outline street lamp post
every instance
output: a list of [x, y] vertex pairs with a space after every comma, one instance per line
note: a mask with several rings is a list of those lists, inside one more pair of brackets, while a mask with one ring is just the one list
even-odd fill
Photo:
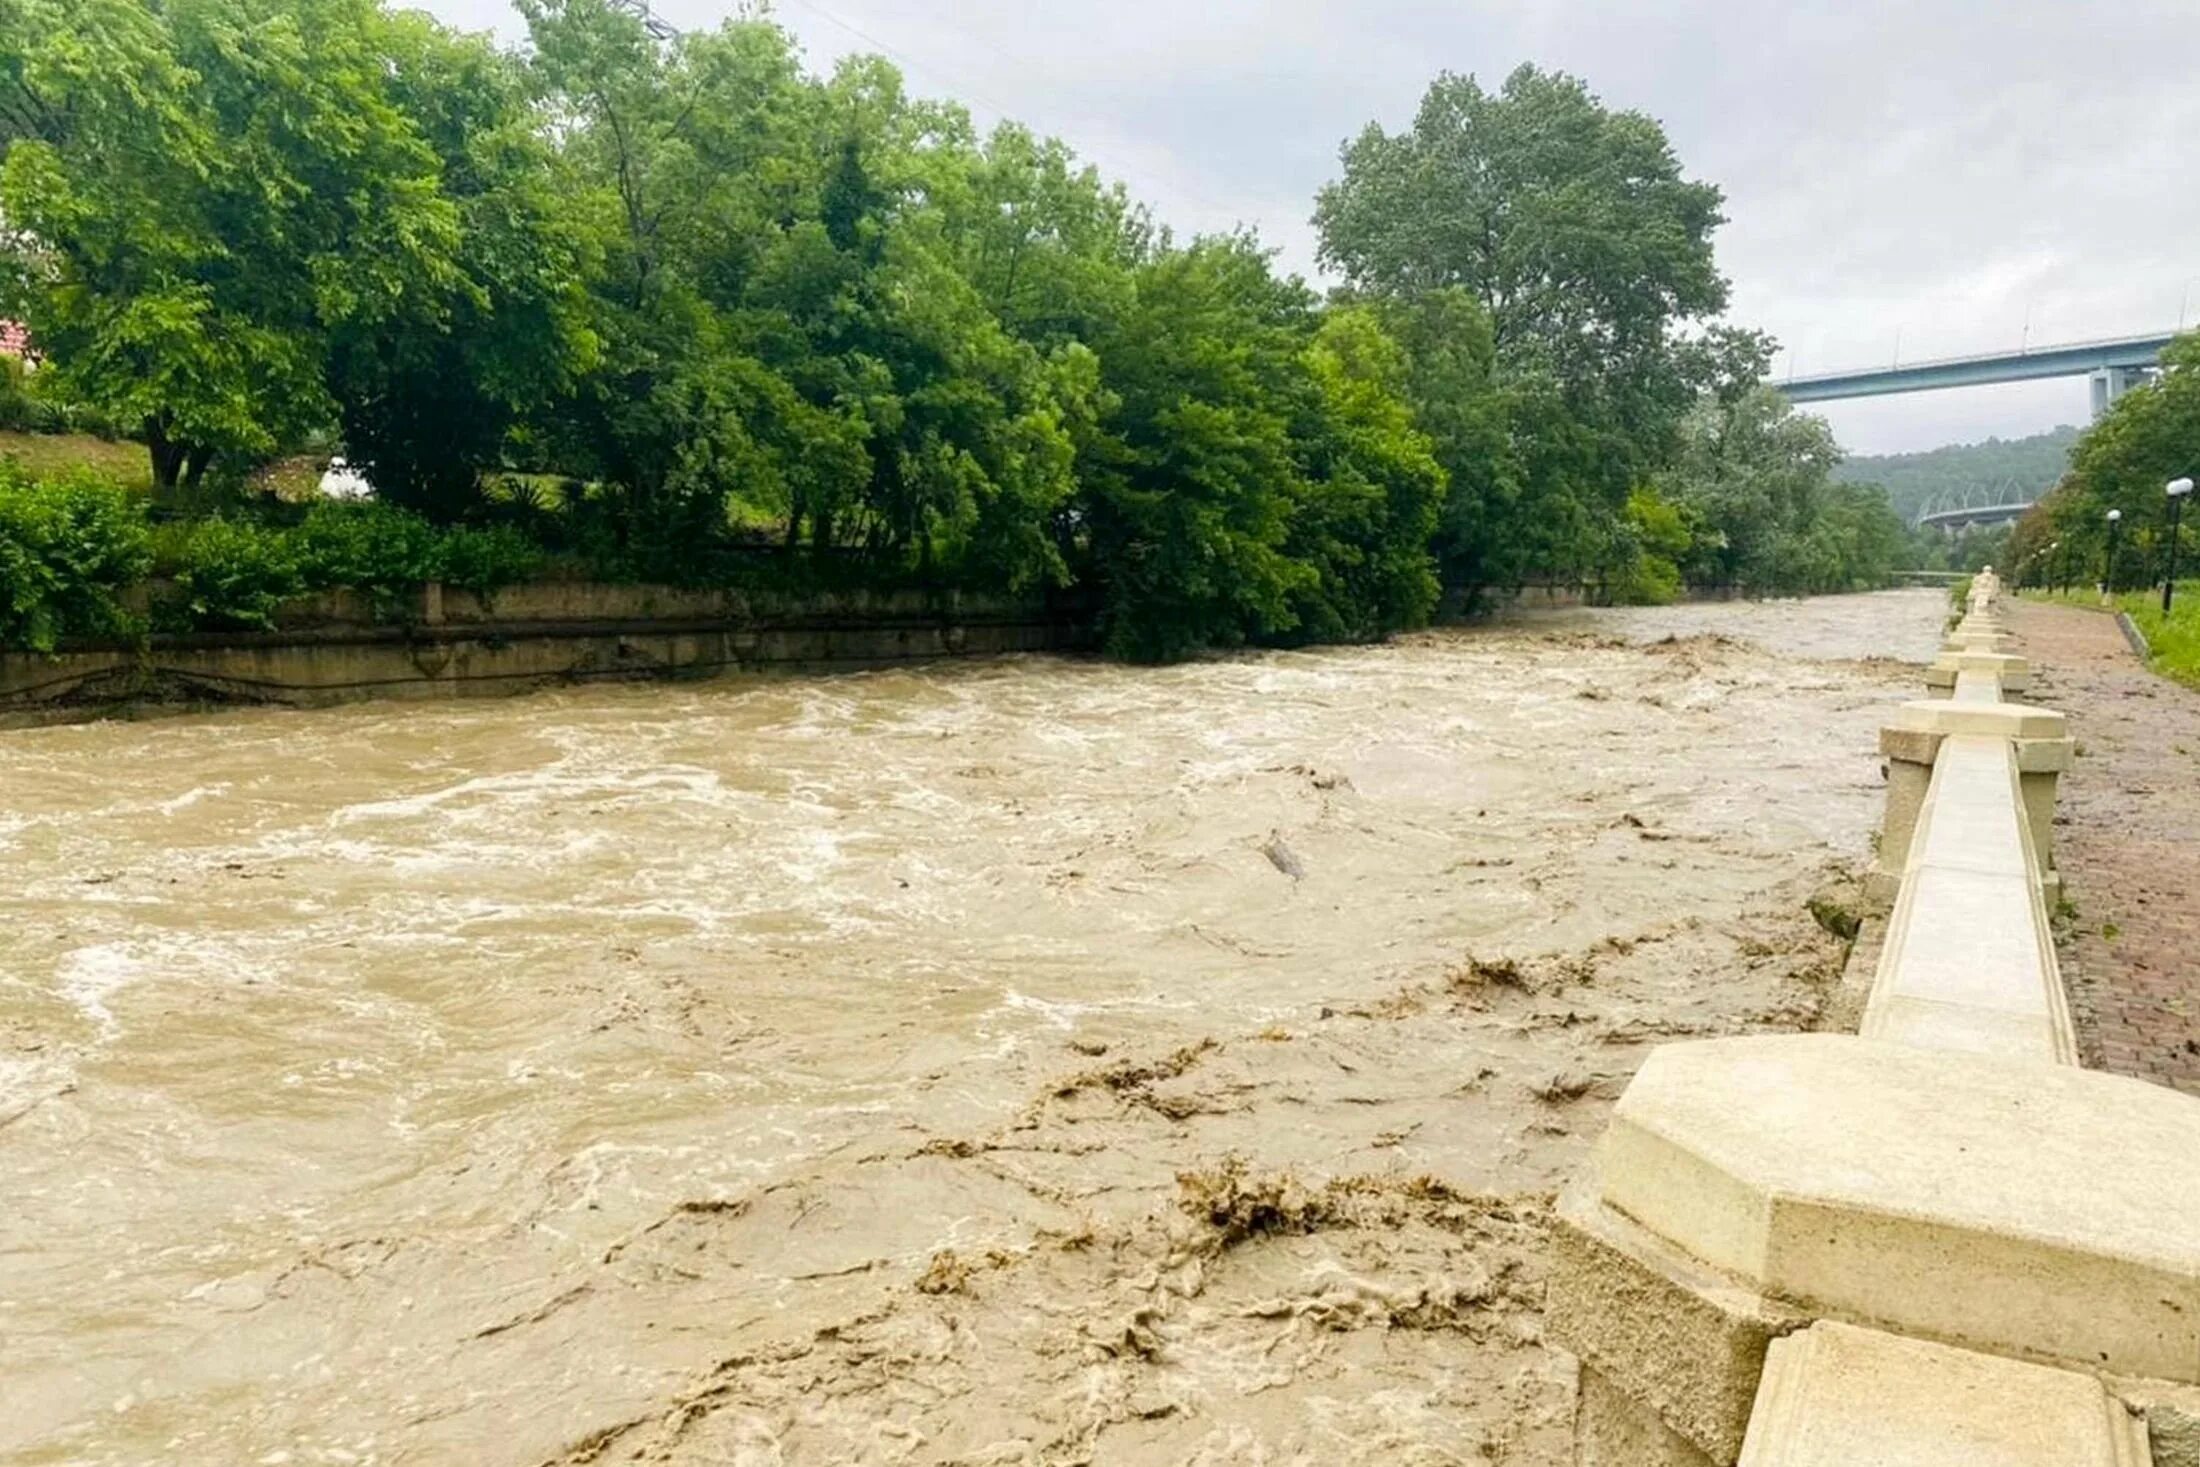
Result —
[[2162, 612], [2167, 618], [2172, 606], [2177, 570], [2178, 543], [2182, 504], [2192, 493], [2195, 482], [2189, 477], [2182, 477], [2171, 482], [2165, 487], [2170, 503], [2170, 522], [2162, 605]]
[[2105, 514], [2108, 527], [2103, 587], [2104, 593], [2112, 596], [2115, 591], [2116, 556], [2122, 513], [2120, 509], [2111, 509]]
[[2060, 562], [2060, 554], [2063, 542], [2059, 540], [2050, 543], [2045, 552], [2044, 588], [2051, 596], [2056, 592]]

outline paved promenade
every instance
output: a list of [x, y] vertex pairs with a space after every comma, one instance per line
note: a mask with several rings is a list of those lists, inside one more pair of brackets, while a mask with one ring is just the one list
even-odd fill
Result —
[[2057, 838], [2059, 860], [2077, 917], [2062, 953], [2083, 1064], [2200, 1094], [2200, 694], [2149, 673], [2127, 646], [2113, 617], [2075, 609], [2019, 601], [2012, 606], [2012, 621], [2034, 666], [2034, 682], [2024, 701], [2065, 710], [2083, 755], [2063, 778]]

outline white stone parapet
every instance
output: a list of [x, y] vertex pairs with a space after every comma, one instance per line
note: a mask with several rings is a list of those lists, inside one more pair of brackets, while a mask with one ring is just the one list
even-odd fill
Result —
[[1861, 1026], [1863, 1036], [1916, 1046], [2075, 1064], [2075, 1043], [2028, 829], [2012, 739], [1988, 734], [1953, 734], [1940, 742]]
[[1931, 793], [1933, 769], [1944, 742], [1952, 735], [1980, 735], [2007, 741], [2015, 764], [2034, 866], [2044, 891], [2060, 889], [2054, 865], [2052, 819], [2057, 778], [2070, 762], [2074, 746], [2061, 713], [2024, 704], [1982, 702], [1975, 698], [1937, 700], [1928, 698], [1903, 704], [1881, 730], [1880, 751], [1887, 761], [1888, 797], [1874, 872], [1866, 885], [1875, 900], [1891, 904], [1910, 863], [1914, 832]]
[[2169, 1221], [2200, 1216], [2200, 1101], [2144, 1082], [2077, 1068], [1944, 1053], [1835, 1035], [1777, 1035], [1678, 1043], [1655, 1051], [1619, 1103], [1595, 1156], [1595, 1200], [1756, 1292], [1810, 1313], [1994, 1352], [2181, 1382], [2200, 1381], [2200, 1228]]
[[1952, 696], [1959, 677], [1966, 673], [1990, 675], [2001, 697], [2023, 694], [2029, 688], [2030, 670], [2028, 659], [2017, 655], [1966, 651], [1943, 651], [1925, 673], [1929, 695], [1936, 697]]
[[[1858, 1035], [1766, 1036], [1675, 1044], [1652, 1053], [1618, 1104], [1588, 1174], [1560, 1198], [1547, 1316], [1552, 1338], [1581, 1358], [1574, 1460], [1592, 1467], [2200, 1467], [2200, 1128], [2200, 1098], [2080, 1068], [2051, 931], [2055, 781], [2075, 753], [2062, 713], [2012, 701], [2032, 672], [2001, 625], [2002, 587], [1990, 570], [1979, 575], [1921, 699], [1895, 709], [1879, 738], [1888, 771], [1887, 814], [1869, 890], [1889, 907]], [[2169, 1433], [2148, 1438], [2140, 1406]]]

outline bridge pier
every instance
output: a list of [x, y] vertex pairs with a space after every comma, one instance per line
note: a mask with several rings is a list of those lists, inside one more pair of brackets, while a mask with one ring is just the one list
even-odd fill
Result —
[[2151, 379], [2152, 372], [2144, 367], [2107, 366], [2090, 373], [2089, 383], [2092, 415], [2095, 420], [2101, 419], [2118, 399], [2133, 387], [2141, 385]]

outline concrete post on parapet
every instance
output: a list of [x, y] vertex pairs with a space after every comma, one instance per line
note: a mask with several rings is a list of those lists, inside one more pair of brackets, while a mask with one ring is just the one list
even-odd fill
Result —
[[1992, 618], [1967, 616], [1943, 640], [1942, 651], [1952, 653], [1988, 653], [2013, 654], [2019, 650], [2019, 643]]
[[1943, 651], [1925, 673], [1928, 698], [1945, 699], [1954, 697], [1959, 675], [1966, 671], [1986, 674], [1992, 678], [2002, 700], [2021, 695], [2029, 689], [2030, 664], [2025, 657], [2005, 653], [1962, 651]]
[[[1582, 1362], [1574, 1454], [1578, 1467], [1848, 1467], [1865, 1462], [1931, 1467], [1988, 1461], [2032, 1467], [2145, 1467], [2133, 1406], [2191, 1396], [2200, 1365], [2200, 1098], [2083, 1069], [1827, 1035], [1689, 1041], [1655, 1050], [1621, 1099], [1586, 1176], [1560, 1198], [1546, 1305], [1550, 1338]], [[1841, 1378], [1851, 1368], [1882, 1384], [1907, 1378], [1918, 1393], [1881, 1398], [1891, 1449], [1828, 1451], [1818, 1434], [1862, 1422], [1871, 1410]], [[1938, 1429], [1942, 1442], [2012, 1441], [2012, 1453], [1919, 1455]], [[1824, 1321], [1856, 1328], [1806, 1345], [1773, 1347]], [[2016, 1413], [1965, 1433], [1968, 1412]]]
[[1917, 820], [1931, 786], [1934, 764], [1944, 738], [1957, 734], [1987, 735], [2010, 740], [2025, 811], [2027, 827], [2043, 887], [2051, 893], [2060, 889], [2053, 848], [2053, 819], [2058, 778], [2071, 762], [2074, 746], [2067, 732], [2067, 721], [2060, 712], [2016, 703], [1974, 703], [1926, 699], [1903, 704], [1880, 733], [1880, 750], [1887, 766], [1887, 800], [1874, 867], [1866, 879], [1867, 897], [1881, 907], [1892, 902], [1908, 867]]
[[1772, 1343], [1738, 1467], [1937, 1467], [1991, 1463], [1995, 1467], [2148, 1467], [2152, 1453], [2144, 1420], [2093, 1376], [1833, 1322], [1823, 1321]]

